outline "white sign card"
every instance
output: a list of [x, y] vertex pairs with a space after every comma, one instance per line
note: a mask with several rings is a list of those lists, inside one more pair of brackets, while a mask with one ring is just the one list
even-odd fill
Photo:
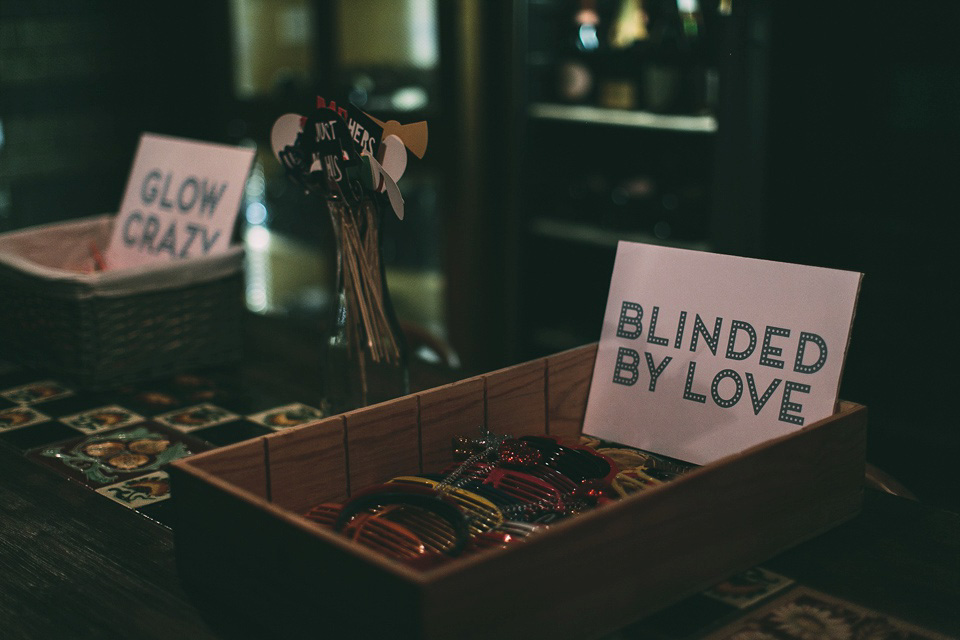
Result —
[[693, 463], [705, 464], [832, 415], [835, 406], [862, 274], [851, 272], [624, 242], [619, 242], [582, 432]]
[[106, 254], [107, 268], [116, 269], [149, 263], [184, 259], [227, 251], [254, 154], [252, 149], [188, 140], [146, 133], [142, 134]]

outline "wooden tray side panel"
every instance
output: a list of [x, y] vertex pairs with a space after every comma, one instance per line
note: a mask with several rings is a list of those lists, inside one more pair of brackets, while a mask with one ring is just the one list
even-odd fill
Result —
[[547, 428], [549, 434], [566, 437], [577, 437], [581, 432], [598, 345], [592, 344], [551, 356], [546, 359], [547, 373]]
[[488, 429], [496, 433], [519, 436], [546, 433], [546, 359], [539, 359], [484, 375], [486, 391], [486, 422]]
[[[177, 501], [176, 560], [185, 589], [197, 600], [249, 625], [250, 637], [414, 637], [418, 631], [419, 587], [321, 539], [306, 528], [296, 526], [262, 505], [210, 484], [179, 468], [172, 473], [179, 496]], [[377, 602], [377, 615], [370, 615], [370, 602]]]
[[401, 398], [345, 414], [349, 483], [350, 492], [358, 491], [396, 476], [418, 472], [420, 468], [419, 435], [419, 410], [417, 396], [406, 396]]
[[344, 448], [345, 436], [344, 420], [342, 416], [333, 416], [315, 424], [283, 431], [266, 438], [269, 475], [269, 501], [297, 513], [303, 513], [313, 506], [325, 501], [342, 502], [348, 495], [347, 461]]
[[278, 578], [279, 594], [284, 602], [278, 612], [283, 619], [276, 625], [287, 633], [270, 637], [310, 638], [416, 638], [420, 631], [420, 590], [418, 585], [320, 539], [297, 526], [278, 527], [274, 545], [275, 565], [283, 570]]
[[[866, 410], [861, 408], [804, 431], [702, 469], [682, 479], [560, 525], [540, 539], [533, 540], [443, 576], [428, 587], [425, 603], [428, 612], [426, 637], [436, 640], [443, 638], [534, 638], [549, 628], [557, 638], [595, 637], [615, 630], [705, 588], [735, 572], [754, 565], [849, 518], [858, 511], [862, 494]], [[484, 608], [475, 606], [476, 585], [496, 585], [484, 590]]]
[[254, 439], [222, 447], [212, 451], [189, 457], [190, 464], [261, 498], [266, 498], [268, 494], [264, 436]]
[[235, 598], [234, 607], [240, 602], [243, 609], [253, 614], [259, 607], [268, 610], [275, 606], [271, 594], [277, 574], [276, 567], [265, 557], [278, 542], [271, 538], [274, 529], [268, 516], [257, 509], [254, 502], [227, 492], [183, 468], [191, 466], [176, 463], [170, 466], [171, 488], [177, 499], [172, 501], [176, 512], [175, 548], [178, 571], [185, 589], [193, 596], [204, 601]]
[[441, 470], [453, 462], [452, 439], [457, 436], [473, 436], [479, 434], [484, 424], [484, 384], [481, 377], [465, 380], [418, 394], [420, 405], [420, 438], [422, 471], [433, 472]]

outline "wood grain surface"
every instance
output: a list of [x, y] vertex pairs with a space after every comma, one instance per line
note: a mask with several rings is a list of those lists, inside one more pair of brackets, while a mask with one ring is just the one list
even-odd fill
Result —
[[334, 416], [314, 424], [279, 432], [276, 437], [266, 438], [269, 469], [270, 500], [275, 503], [296, 513], [304, 513], [311, 507], [322, 502], [342, 502], [348, 495], [347, 460], [345, 450], [345, 431], [343, 416]]
[[350, 492], [358, 491], [377, 483], [383, 482], [399, 475], [418, 473], [420, 466], [418, 413], [418, 405], [416, 396], [408, 396], [344, 414], [346, 426], [349, 481]]
[[452, 441], [456, 436], [477, 436], [485, 424], [484, 407], [484, 387], [482, 379], [474, 378], [419, 393], [420, 411], [420, 441], [422, 470], [428, 472], [440, 471], [453, 461]]
[[220, 448], [193, 457], [191, 463], [215, 476], [262, 498], [266, 498], [268, 489], [266, 472], [265, 443], [262, 437], [252, 439]]
[[546, 433], [546, 397], [545, 382], [546, 364], [543, 358], [483, 375], [486, 391], [486, 407], [487, 425], [490, 430], [498, 433], [517, 436]]
[[182, 589], [174, 562], [173, 541], [170, 532], [137, 514], [31, 462], [0, 445], [0, 636], [7, 640], [35, 640], [40, 638], [153, 639], [187, 638], [196, 639], [257, 637], [223, 609], [206, 609]]
[[577, 437], [581, 432], [597, 349], [596, 343], [550, 356], [546, 359], [547, 369], [547, 420], [548, 434], [564, 437]]

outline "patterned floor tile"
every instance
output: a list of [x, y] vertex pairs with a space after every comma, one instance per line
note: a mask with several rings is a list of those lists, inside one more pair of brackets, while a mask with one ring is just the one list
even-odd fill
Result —
[[30, 405], [62, 398], [73, 395], [74, 391], [54, 380], [49, 379], [36, 381], [10, 388], [0, 390], [0, 396], [12, 402], [22, 405]]
[[184, 407], [194, 403], [183, 398], [163, 385], [153, 384], [138, 388], [128, 388], [117, 392], [114, 396], [115, 402], [134, 411], [143, 415], [150, 416]]
[[11, 446], [37, 463], [50, 468], [123, 505], [167, 528], [173, 528], [176, 513], [164, 468], [171, 461], [193, 453], [246, 440], [323, 418], [319, 409], [300, 403], [283, 404], [291, 400], [251, 388], [235, 375], [233, 368], [213, 369], [181, 374], [105, 391], [77, 390], [48, 376], [13, 366], [4, 367], [0, 360], [0, 446]]
[[208, 403], [197, 405], [154, 416], [156, 421], [183, 432], [188, 432], [239, 419], [240, 416], [218, 406]]
[[768, 598], [795, 582], [791, 579], [759, 567], [755, 567], [749, 570], [733, 576], [703, 592], [705, 596], [721, 601], [741, 609], [746, 609]]
[[920, 640], [949, 640], [946, 636], [823, 593], [804, 587], [796, 587], [777, 599], [731, 624], [708, 636], [706, 640]]
[[151, 421], [135, 425], [98, 433], [32, 451], [27, 455], [32, 459], [82, 483], [95, 488], [112, 484], [159, 470], [172, 461], [209, 448], [208, 444]]
[[170, 483], [168, 474], [162, 470], [157, 472], [129, 479], [99, 488], [96, 491], [114, 501], [131, 509], [135, 509], [159, 502], [170, 498]]
[[284, 406], [278, 407], [249, 416], [251, 420], [275, 431], [316, 421], [324, 417], [320, 410], [301, 403], [293, 403]]
[[14, 407], [5, 409], [0, 409], [0, 432], [23, 428], [40, 423], [49, 421], [50, 417], [29, 406], [19, 405]]
[[144, 417], [118, 405], [108, 405], [59, 418], [61, 422], [84, 433], [93, 433], [121, 427], [144, 421]]

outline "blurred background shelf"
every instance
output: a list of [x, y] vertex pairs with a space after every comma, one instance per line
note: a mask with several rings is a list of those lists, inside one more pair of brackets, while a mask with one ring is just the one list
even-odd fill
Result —
[[530, 232], [534, 235], [552, 239], [563, 240], [611, 249], [615, 249], [619, 241], [635, 242], [695, 250], [710, 251], [710, 244], [704, 241], [698, 242], [694, 241], [670, 240], [660, 238], [653, 234], [610, 230], [583, 223], [570, 222], [548, 218], [535, 218], [530, 221]]
[[598, 124], [682, 132], [703, 133], [715, 133], [719, 124], [714, 116], [706, 115], [663, 114], [645, 111], [614, 109], [583, 105], [571, 105], [547, 103], [537, 103], [529, 105], [530, 118], [563, 121], [593, 123]]
[[621, 240], [700, 250], [716, 248], [714, 229], [723, 223], [715, 216], [714, 171], [721, 148], [716, 142], [724, 123], [718, 118], [722, 32], [728, 27], [715, 2], [678, 2], [674, 0], [618, 1], [542, 0], [515, 4], [512, 45], [515, 57], [516, 149], [516, 285], [517, 313], [514, 327], [516, 350], [527, 359], [598, 340], [617, 243]]

